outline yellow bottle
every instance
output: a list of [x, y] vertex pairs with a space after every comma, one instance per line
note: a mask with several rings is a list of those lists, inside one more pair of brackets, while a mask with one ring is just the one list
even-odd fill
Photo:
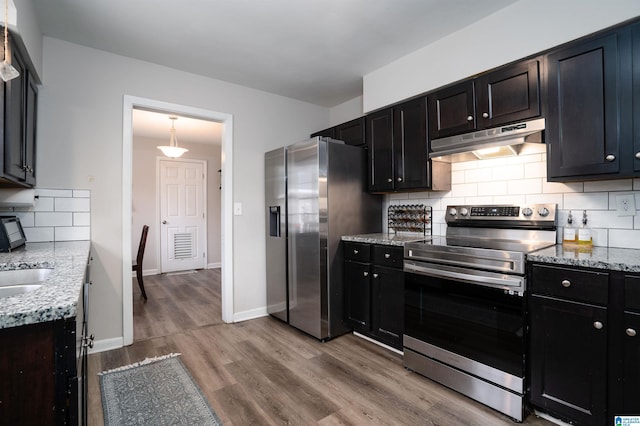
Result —
[[567, 220], [567, 224], [564, 228], [563, 235], [563, 244], [575, 244], [577, 241], [577, 229], [573, 225], [573, 218], [570, 210]]
[[592, 246], [592, 236], [591, 229], [587, 225], [587, 217], [586, 210], [584, 210], [583, 213], [582, 226], [578, 230], [578, 244], [588, 246]]

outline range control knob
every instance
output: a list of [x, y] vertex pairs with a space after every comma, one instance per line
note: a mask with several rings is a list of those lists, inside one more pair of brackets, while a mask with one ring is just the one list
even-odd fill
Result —
[[449, 215], [451, 216], [455, 216], [457, 215], [457, 211], [456, 208], [450, 208], [449, 211]]
[[550, 212], [549, 211], [546, 207], [542, 207], [538, 209], [538, 213], [541, 217], [545, 217], [549, 215]]
[[533, 214], [533, 210], [531, 208], [527, 207], [525, 207], [524, 209], [523, 207], [522, 214], [526, 217], [528, 217], [532, 215]]
[[460, 214], [463, 216], [467, 216], [469, 212], [468, 213], [468, 209], [463, 207], [463, 208], [460, 209]]

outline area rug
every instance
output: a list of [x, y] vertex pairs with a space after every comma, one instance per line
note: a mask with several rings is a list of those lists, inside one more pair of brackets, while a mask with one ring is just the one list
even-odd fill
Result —
[[159, 357], [148, 358], [141, 362], [99, 373], [99, 377], [105, 426], [125, 425], [221, 425], [222, 423], [210, 406], [188, 371], [178, 357], [181, 354], [171, 354]]

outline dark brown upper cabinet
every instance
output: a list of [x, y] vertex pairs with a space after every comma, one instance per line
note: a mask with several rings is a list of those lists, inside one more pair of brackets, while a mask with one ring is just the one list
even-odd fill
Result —
[[531, 59], [506, 66], [482, 75], [436, 91], [428, 95], [430, 138], [435, 139], [497, 126], [540, 116], [540, 59]]
[[498, 126], [540, 116], [540, 61], [536, 58], [506, 66], [472, 79], [442, 89], [428, 95], [430, 138], [435, 139]]
[[312, 137], [320, 136], [327, 137], [343, 141], [348, 145], [359, 146], [366, 147], [365, 130], [365, 117], [361, 117], [327, 129], [316, 132], [310, 135]]
[[[2, 122], [0, 126], [2, 148], [0, 150], [2, 156], [0, 174], [0, 186], [14, 186], [33, 187], [36, 182], [35, 154], [36, 144], [37, 85], [33, 74], [27, 65], [26, 52], [10, 37], [11, 42], [7, 53], [10, 62], [20, 74], [18, 78], [5, 82], [0, 81], [3, 88], [0, 103]], [[4, 49], [0, 48], [1, 53]]]
[[369, 192], [378, 193], [402, 191], [431, 190], [450, 190], [450, 164], [433, 162], [428, 157], [427, 121], [426, 100], [424, 96], [366, 115], [366, 132], [369, 162]]

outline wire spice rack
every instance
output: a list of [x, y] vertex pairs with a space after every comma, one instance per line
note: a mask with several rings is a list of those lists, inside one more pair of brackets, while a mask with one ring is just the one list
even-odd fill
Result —
[[390, 205], [388, 208], [388, 233], [422, 233], [422, 235], [431, 235], [431, 228], [432, 208], [423, 204], [410, 204], [405, 205]]

